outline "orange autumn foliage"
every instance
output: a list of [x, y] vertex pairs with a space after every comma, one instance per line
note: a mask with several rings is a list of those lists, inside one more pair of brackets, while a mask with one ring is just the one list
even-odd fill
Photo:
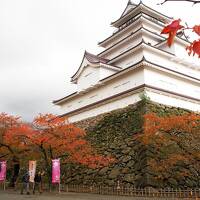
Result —
[[196, 131], [197, 127], [198, 129], [200, 125], [200, 115], [195, 114], [191, 114], [179, 115], [178, 116], [174, 115], [170, 116], [162, 117], [157, 116], [155, 113], [151, 113], [144, 115], [144, 135], [148, 136], [149, 135], [153, 135], [157, 133], [159, 131], [163, 131], [168, 132], [172, 130], [178, 130], [180, 131], [192, 133]]
[[20, 117], [17, 117], [9, 115], [5, 113], [0, 113], [0, 154], [1, 158], [7, 157], [9, 158], [16, 157], [20, 157], [23, 152], [25, 152], [25, 149], [20, 140], [15, 140], [15, 138], [9, 138], [9, 133], [11, 132], [14, 134], [18, 134], [20, 130], [20, 132], [25, 130], [26, 128], [22, 125], [24, 124], [20, 121]]
[[[145, 115], [144, 116], [144, 126], [143, 128], [144, 134], [140, 134], [138, 137], [143, 144], [147, 145], [152, 145], [157, 152], [162, 154], [162, 159], [158, 157], [152, 158], [148, 161], [148, 165], [153, 169], [159, 172], [164, 173], [170, 170], [179, 162], [185, 163], [185, 165], [193, 165], [196, 169], [200, 169], [200, 150], [199, 146], [200, 140], [200, 115], [196, 114], [190, 114], [165, 116], [163, 117], [159, 116], [154, 113], [150, 113]], [[178, 152], [170, 152], [168, 147], [175, 145]]]
[[36, 128], [36, 132], [41, 136], [45, 134], [42, 138], [44, 139], [37, 142], [42, 143], [47, 146], [51, 146], [54, 154], [53, 156], [59, 157], [59, 155], [65, 155], [67, 151], [68, 155], [65, 160], [71, 162], [79, 163], [93, 168], [105, 166], [114, 161], [112, 158], [99, 155], [92, 147], [89, 142], [85, 139], [86, 133], [81, 129], [67, 122], [66, 118], [60, 118], [50, 114], [45, 115], [41, 115], [36, 118], [33, 123]]
[[[110, 157], [105, 157], [100, 155], [96, 152], [85, 138], [86, 133], [82, 130], [67, 122], [66, 118], [59, 118], [52, 114], [46, 114], [44, 115], [40, 115], [34, 119], [33, 124], [24, 124], [16, 128], [14, 127], [7, 131], [5, 138], [9, 143], [10, 145], [14, 145], [20, 149], [24, 149], [29, 155], [31, 154], [32, 158], [39, 159], [41, 156], [45, 161], [46, 167], [50, 167], [51, 159], [61, 158], [63, 162], [72, 162], [82, 164], [92, 168], [100, 167], [105, 166], [109, 164], [115, 160]], [[29, 149], [32, 152], [28, 152]]]

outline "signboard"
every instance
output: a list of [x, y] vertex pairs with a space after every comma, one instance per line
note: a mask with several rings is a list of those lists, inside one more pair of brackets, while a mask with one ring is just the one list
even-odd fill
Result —
[[34, 180], [36, 172], [36, 161], [29, 161], [29, 174], [30, 178], [29, 179], [30, 182], [34, 183]]
[[60, 183], [60, 159], [54, 159], [56, 160], [52, 160], [52, 183]]
[[7, 169], [6, 161], [0, 161], [0, 181], [5, 181], [6, 179], [6, 169], [7, 171], [6, 167]]

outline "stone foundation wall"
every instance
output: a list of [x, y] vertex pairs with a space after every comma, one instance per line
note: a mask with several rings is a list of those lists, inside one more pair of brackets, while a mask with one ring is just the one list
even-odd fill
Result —
[[[169, 107], [147, 101], [142, 101], [134, 105], [131, 105], [123, 109], [116, 110], [102, 115], [78, 122], [76, 125], [86, 130], [87, 134], [87, 138], [98, 152], [104, 155], [109, 155], [115, 157], [117, 161], [112, 165], [99, 169], [89, 169], [85, 167], [71, 164], [72, 165], [65, 165], [63, 171], [66, 171], [64, 182], [69, 184], [104, 185], [112, 186], [117, 185], [117, 181], [126, 186], [145, 187], [200, 187], [200, 181], [196, 174], [200, 173], [199, 171], [190, 166], [180, 166], [166, 176], [166, 179], [158, 180], [158, 177], [163, 175], [151, 170], [148, 164], [148, 160], [157, 156], [161, 156], [160, 152], [157, 152], [153, 145], [146, 146], [134, 138], [134, 134], [138, 133], [142, 133], [143, 121], [143, 116], [145, 113], [152, 112], [156, 113], [161, 116], [172, 115], [181, 115], [191, 112], [179, 108]], [[181, 178], [177, 175], [182, 168], [186, 168], [192, 176]], [[178, 148], [175, 143], [171, 148], [172, 151], [178, 151]]]

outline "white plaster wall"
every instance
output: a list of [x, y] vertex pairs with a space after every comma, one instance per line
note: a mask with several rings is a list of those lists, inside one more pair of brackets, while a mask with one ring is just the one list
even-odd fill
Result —
[[118, 66], [123, 67], [121, 68], [126, 68], [135, 64], [136, 63], [137, 63], [142, 60], [143, 54], [141, 47], [140, 49], [130, 52], [128, 55], [124, 56], [119, 59], [115, 61], [113, 60], [112, 64]]
[[199, 71], [200, 69], [200, 62], [198, 56], [193, 56], [191, 53], [191, 56], [189, 56], [187, 50], [186, 52], [186, 47], [190, 44], [184, 43], [186, 44], [179, 42], [181, 41], [175, 41], [174, 45], [175, 51], [176, 56], [189, 62], [194, 63], [198, 65], [199, 65]]
[[109, 68], [100, 67], [100, 80], [105, 78], [117, 72], [115, 71], [117, 70], [107, 69]]
[[[127, 106], [135, 103], [141, 100], [140, 98], [141, 92], [138, 92], [138, 93], [130, 95], [131, 96], [125, 96], [121, 98], [116, 100], [112, 100], [111, 102], [101, 105], [97, 107], [94, 107], [75, 115], [70, 116], [69, 119], [70, 122], [74, 122], [96, 116], [100, 114], [104, 113], [121, 108], [123, 108]], [[181, 99], [163, 94], [159, 94], [159, 93], [147, 90], [146, 89], [146, 94], [152, 101], [166, 105], [170, 106], [179, 107], [195, 111], [200, 112], [200, 103], [184, 100], [186, 99]]]
[[151, 48], [144, 48], [144, 55], [147, 60], [157, 64], [160, 65], [161, 65], [169, 69], [174, 70], [179, 72], [193, 77], [199, 79], [200, 77], [200, 69], [198, 66], [196, 70], [192, 68], [191, 69], [192, 64], [191, 62], [191, 66], [188, 62], [188, 65], [184, 65], [184, 64], [178, 61], [174, 61], [178, 58], [167, 54], [163, 55], [161, 51], [159, 54], [159, 51], [152, 51]]
[[102, 66], [98, 67], [86, 66], [88, 67], [85, 67], [77, 81], [78, 92], [86, 89], [92, 86], [93, 85], [97, 84], [99, 80], [103, 79], [117, 72], [116, 71], [116, 70], [111, 69], [103, 67]]
[[[70, 122], [74, 122], [89, 118], [104, 113], [121, 108], [123, 108], [127, 106], [135, 103], [141, 100], [140, 98], [141, 92], [137, 92], [139, 93], [132, 94], [129, 96], [125, 96], [121, 98], [116, 100], [112, 100], [112, 101], [103, 105], [97, 106], [99, 107], [90, 108], [90, 110], [87, 110], [75, 115], [70, 116], [69, 119]], [[170, 96], [166, 94], [159, 94], [159, 92], [151, 91], [148, 88], [145, 93], [152, 101], [166, 105], [170, 106], [179, 107], [195, 111], [200, 112], [200, 103], [185, 100], [185, 99], [178, 98], [174, 96]]]
[[129, 73], [110, 81], [98, 88], [74, 98], [71, 99], [61, 105], [61, 110], [62, 108], [63, 113], [71, 112], [72, 111], [88, 105], [107, 98], [114, 95], [118, 94], [122, 92], [138, 86], [144, 84], [144, 75], [143, 68], [137, 68], [139, 69], [134, 70]]
[[146, 31], [143, 31], [143, 41], [144, 39], [145, 43], [148, 43], [152, 45], [153, 46], [162, 41], [162, 39], [157, 37], [158, 36], [153, 35]]
[[171, 47], [168, 46], [166, 42], [158, 45], [156, 45], [157, 48], [165, 51], [170, 53], [175, 54], [175, 46], [173, 43]]
[[152, 101], [166, 105], [176, 107], [178, 107], [191, 110], [196, 112], [200, 112], [200, 104], [199, 102], [195, 102], [184, 99], [179, 98], [174, 96], [175, 97], [170, 96], [166, 94], [161, 94], [157, 93], [154, 91], [146, 91], [146, 94]]
[[145, 76], [145, 84], [171, 91], [177, 93], [195, 98], [200, 99], [200, 81], [198, 82], [191, 81], [177, 76], [166, 72], [163, 72], [159, 70], [151, 68], [145, 68], [144, 73], [145, 73], [144, 78]]
[[140, 93], [135, 93], [137, 94], [132, 94], [132, 95], [121, 98], [122, 99], [113, 100], [110, 102], [105, 104], [98, 107], [91, 108], [91, 109], [80, 113], [73, 116], [71, 116], [68, 118], [69, 122], [74, 122], [78, 121], [92, 117], [96, 116], [100, 114], [108, 112], [114, 110], [126, 107], [127, 106], [135, 103], [139, 101], [140, 101]]
[[85, 67], [80, 76], [78, 79], [77, 84], [78, 91], [84, 90], [85, 89], [91, 86], [92, 85], [96, 84], [99, 81], [100, 77], [100, 70], [99, 68], [87, 66], [88, 67]]
[[[70, 100], [62, 106], [63, 113], [66, 113], [94, 103], [107, 98], [114, 95], [138, 86], [144, 84], [150, 85], [167, 90], [178, 93], [183, 94], [197, 98], [200, 98], [200, 90], [199, 83], [194, 83], [190, 80], [186, 80], [168, 73], [156, 69], [148, 68], [143, 70], [143, 68], [139, 68], [122, 76], [108, 82], [100, 87], [81, 96], [74, 98]], [[135, 100], [131, 97], [121, 97], [117, 100], [111, 100], [111, 102], [107, 103], [96, 108], [91, 108], [88, 110], [72, 116], [68, 119], [72, 122], [77, 121], [103, 113], [120, 108], [125, 107], [139, 100], [139, 96], [135, 95]], [[200, 106], [198, 102], [192, 102], [189, 100], [181, 99], [174, 97], [168, 96], [159, 91], [157, 92], [149, 92], [149, 88], [147, 94], [151, 99], [153, 101], [164, 104], [177, 107], [180, 106], [184, 108], [196, 111], [200, 111]]]
[[199, 58], [196, 56], [189, 56], [187, 50], [186, 52], [186, 48], [189, 44], [189, 43], [181, 41], [180, 43], [180, 39], [176, 38], [174, 42], [171, 47], [168, 47], [167, 43], [163, 43], [163, 44], [157, 46], [158, 48], [174, 54], [179, 58], [191, 63], [191, 64], [195, 64], [200, 65]]
[[187, 45], [179, 42], [177, 41], [175, 41], [174, 44], [174, 51], [177, 57], [187, 59], [191, 61], [192, 60], [193, 62], [194, 58], [191, 56], [189, 56], [186, 50]]

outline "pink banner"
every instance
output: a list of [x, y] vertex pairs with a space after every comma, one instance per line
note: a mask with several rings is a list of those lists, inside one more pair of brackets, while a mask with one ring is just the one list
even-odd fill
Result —
[[60, 159], [54, 159], [56, 160], [52, 160], [52, 183], [60, 183]]
[[34, 183], [34, 180], [36, 172], [36, 161], [29, 161], [29, 174], [30, 178], [29, 179], [30, 182]]
[[0, 161], [0, 181], [5, 181], [6, 179], [6, 161]]

